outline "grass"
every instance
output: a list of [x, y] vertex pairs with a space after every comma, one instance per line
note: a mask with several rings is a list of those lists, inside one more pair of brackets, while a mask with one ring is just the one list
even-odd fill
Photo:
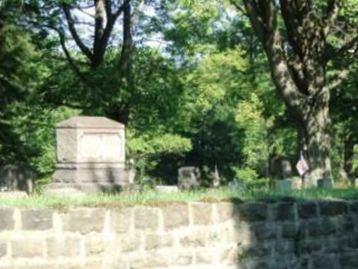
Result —
[[273, 201], [283, 199], [311, 200], [315, 199], [322, 200], [331, 200], [336, 199], [351, 200], [358, 199], [358, 188], [334, 189], [313, 189], [299, 190], [287, 192], [261, 191], [240, 191], [227, 188], [211, 189], [191, 191], [183, 191], [175, 193], [161, 193], [150, 190], [144, 192], [115, 194], [97, 194], [74, 197], [61, 197], [42, 195], [34, 195], [27, 198], [0, 198], [0, 207], [40, 208], [63, 208], [84, 206], [87, 207], [118, 207], [136, 205], [150, 205], [157, 206], [165, 204], [178, 202], [199, 201], [215, 202], [222, 201], [233, 201], [240, 202], [258, 200]]

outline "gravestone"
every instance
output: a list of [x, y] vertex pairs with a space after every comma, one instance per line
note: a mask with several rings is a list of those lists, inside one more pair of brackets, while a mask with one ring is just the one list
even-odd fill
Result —
[[62, 193], [61, 189], [75, 190], [86, 192], [109, 191], [117, 190], [128, 184], [128, 177], [124, 168], [125, 162], [125, 130], [124, 125], [112, 120], [102, 117], [96, 117], [76, 116], [60, 123], [56, 126], [57, 156], [56, 170], [53, 176], [53, 183], [48, 186], [47, 190]]
[[30, 194], [33, 190], [34, 171], [28, 166], [24, 164], [15, 164], [13, 165], [6, 165], [0, 169], [0, 192], [7, 192], [24, 191]]
[[275, 156], [271, 159], [271, 173], [274, 178], [279, 179], [286, 179], [291, 178], [292, 174], [292, 167], [290, 161], [286, 157], [279, 155]]
[[181, 189], [192, 189], [200, 186], [201, 175], [200, 172], [199, 168], [191, 166], [186, 166], [188, 167], [182, 167], [178, 169], [178, 187]]

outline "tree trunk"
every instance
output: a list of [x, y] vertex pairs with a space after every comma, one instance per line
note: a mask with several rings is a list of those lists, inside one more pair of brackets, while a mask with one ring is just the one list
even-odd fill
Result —
[[[330, 135], [329, 130], [330, 126], [329, 107], [329, 92], [325, 91], [314, 99], [312, 104], [306, 109], [304, 111], [299, 128], [301, 129], [297, 131], [303, 135], [303, 141], [299, 144], [303, 147], [302, 151], [306, 157], [309, 165], [309, 170], [304, 179], [304, 187], [314, 187], [318, 185], [318, 180], [323, 179], [327, 179], [331, 180], [331, 173], [330, 150], [331, 145], [330, 140]], [[332, 182], [328, 183], [332, 185]]]

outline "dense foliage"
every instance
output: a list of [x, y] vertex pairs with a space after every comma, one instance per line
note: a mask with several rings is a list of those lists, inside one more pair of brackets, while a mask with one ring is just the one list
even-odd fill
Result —
[[[125, 123], [127, 128], [127, 156], [128, 166], [136, 169], [137, 182], [157, 182], [176, 183], [178, 167], [185, 165], [200, 167], [204, 178], [210, 184], [215, 168], [225, 183], [235, 180], [251, 185], [266, 184], [271, 176], [271, 159], [275, 156], [286, 156], [294, 166], [299, 155], [300, 143], [292, 114], [275, 90], [275, 84], [271, 81], [270, 70], [264, 51], [244, 11], [240, 9], [240, 1], [174, 1], [130, 1], [42, 0], [0, 1], [0, 165], [22, 162], [28, 164], [36, 171], [39, 184], [49, 182], [54, 169], [55, 157], [55, 145], [54, 128], [55, 124], [74, 115], [101, 115]], [[357, 38], [353, 33], [348, 36], [341, 34], [330, 38], [327, 53], [332, 53], [347, 41], [352, 43], [349, 52], [333, 59], [327, 63], [327, 77], [332, 80], [340, 68], [349, 66], [349, 72], [331, 94], [330, 106], [332, 121], [330, 128], [332, 169], [334, 181], [352, 179], [358, 176], [358, 78], [358, 62], [352, 55], [357, 55]], [[340, 20], [356, 26], [358, 16], [357, 1], [349, 0], [339, 15]], [[325, 8], [321, 1], [316, 0], [317, 8]]]

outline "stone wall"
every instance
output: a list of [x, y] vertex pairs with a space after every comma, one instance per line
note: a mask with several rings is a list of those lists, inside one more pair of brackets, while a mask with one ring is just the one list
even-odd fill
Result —
[[75, 208], [66, 210], [44, 209], [24, 209], [0, 208], [0, 269], [39, 269], [43, 268], [60, 269], [76, 269], [80, 268], [93, 269], [150, 269], [181, 268], [212, 269], [257, 268], [288, 269], [297, 268], [354, 269], [358, 268], [358, 202], [322, 201], [312, 201], [298, 202], [283, 201], [270, 203], [256, 202], [237, 204], [228, 202], [216, 203], [191, 203], [162, 205], [157, 207], [141, 206], [122, 208]]

